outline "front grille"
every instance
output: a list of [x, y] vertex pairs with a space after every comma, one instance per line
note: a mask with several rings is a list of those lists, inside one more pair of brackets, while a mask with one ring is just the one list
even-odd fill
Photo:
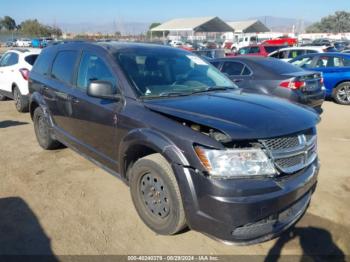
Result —
[[273, 161], [278, 170], [284, 173], [294, 173], [304, 168], [312, 163], [317, 157], [317, 137], [315, 131], [310, 130], [304, 133], [292, 136], [271, 139], [259, 140], [266, 150], [269, 156]]

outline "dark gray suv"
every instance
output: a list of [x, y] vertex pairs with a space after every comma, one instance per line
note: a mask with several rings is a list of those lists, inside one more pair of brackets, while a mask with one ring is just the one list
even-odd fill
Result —
[[310, 109], [301, 107], [276, 98], [243, 93], [224, 75], [205, 61], [193, 54], [183, 50], [158, 45], [122, 43], [96, 43], [75, 42], [61, 44], [44, 49], [34, 66], [30, 76], [29, 86], [31, 95], [30, 110], [39, 144], [45, 149], [54, 149], [63, 144], [73, 149], [109, 172], [122, 179], [130, 188], [132, 199], [139, 216], [151, 229], [160, 234], [174, 234], [187, 226], [221, 240], [248, 244], [269, 239], [279, 234], [291, 226], [304, 214], [316, 185], [318, 169], [316, 126], [320, 117]]

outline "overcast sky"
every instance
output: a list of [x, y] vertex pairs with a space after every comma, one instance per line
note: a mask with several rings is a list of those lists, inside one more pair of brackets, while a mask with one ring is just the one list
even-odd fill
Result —
[[309, 21], [317, 21], [323, 16], [333, 13], [338, 10], [350, 11], [350, 0], [242, 0], [113, 0], [58, 0], [54, 1], [24, 0], [2, 0], [0, 6], [0, 16], [9, 15], [15, 18], [18, 23], [29, 18], [36, 18], [40, 21], [49, 24], [92, 22], [97, 23], [104, 23], [113, 21], [150, 23], [156, 21], [162, 22], [172, 18], [181, 17], [218, 16], [225, 20], [240, 20], [252, 17], [265, 16], [272, 16], [302, 19]]

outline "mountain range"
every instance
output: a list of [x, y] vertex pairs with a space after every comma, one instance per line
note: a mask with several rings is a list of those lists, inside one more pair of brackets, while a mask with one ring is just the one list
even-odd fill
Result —
[[[111, 33], [119, 32], [124, 35], [127, 34], [137, 34], [144, 33], [148, 30], [150, 23], [135, 22], [111, 21], [112, 22], [98, 23], [93, 22], [71, 23], [59, 23], [58, 25], [64, 32], [79, 33], [95, 33], [100, 32], [104, 34]], [[255, 19], [259, 20], [265, 24], [274, 32], [291, 32], [294, 26], [295, 30], [300, 32], [304, 30], [308, 26], [313, 22], [301, 19], [267, 16], [260, 16], [258, 17], [253, 17], [246, 19], [248, 20]]]

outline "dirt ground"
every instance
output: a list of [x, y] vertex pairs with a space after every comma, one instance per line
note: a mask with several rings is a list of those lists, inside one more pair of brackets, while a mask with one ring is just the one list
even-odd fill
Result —
[[0, 102], [0, 254], [16, 253], [69, 255], [86, 254], [211, 254], [215, 255], [232, 254], [252, 254], [256, 255], [279, 254], [311, 254], [315, 255], [330, 254], [350, 255], [350, 211], [349, 207], [350, 195], [350, 107], [338, 105], [332, 102], [326, 102], [319, 129], [319, 153], [322, 165], [317, 189], [312, 199], [312, 203], [307, 213], [291, 232], [284, 234], [281, 238], [260, 244], [246, 247], [230, 246], [217, 242], [197, 232], [189, 231], [173, 236], [158, 236], [146, 227], [139, 218], [133, 206], [128, 189], [123, 183], [69, 149], [63, 149], [55, 151], [44, 151], [38, 146], [29, 114], [18, 114], [12, 101]]

